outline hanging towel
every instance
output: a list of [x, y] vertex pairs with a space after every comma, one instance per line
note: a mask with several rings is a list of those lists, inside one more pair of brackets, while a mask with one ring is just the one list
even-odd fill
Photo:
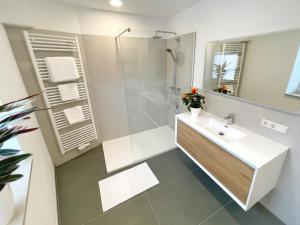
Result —
[[84, 116], [83, 111], [81, 106], [78, 106], [74, 107], [63, 110], [66, 117], [70, 125], [81, 122], [85, 119]]
[[66, 84], [56, 86], [58, 87], [62, 102], [63, 101], [65, 101], [78, 99], [80, 98], [79, 94], [78, 87], [77, 83], [70, 83]]
[[57, 82], [70, 81], [74, 80], [79, 79], [79, 74], [77, 69], [76, 62], [74, 57], [46, 57], [45, 59], [49, 72], [52, 82]]

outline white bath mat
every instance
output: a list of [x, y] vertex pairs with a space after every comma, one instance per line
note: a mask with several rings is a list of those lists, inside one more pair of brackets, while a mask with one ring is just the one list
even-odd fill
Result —
[[99, 185], [101, 197], [103, 212], [104, 212], [110, 209], [140, 193], [160, 183], [149, 167], [146, 162], [139, 165], [134, 167], [112, 176], [103, 180], [99, 181]]

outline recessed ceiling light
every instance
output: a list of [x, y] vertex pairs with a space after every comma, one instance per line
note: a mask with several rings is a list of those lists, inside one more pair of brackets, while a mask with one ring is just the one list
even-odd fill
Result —
[[110, 4], [115, 7], [121, 7], [123, 4], [121, 0], [110, 0]]

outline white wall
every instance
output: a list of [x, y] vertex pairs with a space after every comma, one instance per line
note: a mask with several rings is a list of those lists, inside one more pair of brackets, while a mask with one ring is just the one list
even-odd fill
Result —
[[75, 8], [69, 5], [64, 4], [51, 0], [52, 1], [46, 0], [28, 0], [30, 5], [31, 9], [30, 15], [31, 14], [33, 18], [33, 24], [35, 28], [45, 29], [50, 30], [67, 32], [74, 33], [80, 33], [80, 28], [77, 14]]
[[[246, 1], [234, 0], [204, 0], [193, 7], [179, 13], [168, 20], [168, 29], [173, 30], [179, 33], [187, 33], [197, 31], [197, 41], [194, 78], [194, 86], [202, 87], [202, 81], [204, 68], [205, 44], [207, 41], [238, 37], [290, 29], [296, 28], [300, 28], [300, 16], [299, 12], [300, 4], [300, 0], [250, 0]], [[208, 94], [208, 100], [207, 109], [221, 116], [225, 114], [224, 109], [228, 109], [237, 114], [236, 117], [236, 122], [245, 127], [287, 145], [291, 146], [291, 150], [287, 161], [282, 172], [277, 188], [262, 201], [265, 206], [287, 224], [292, 225], [300, 224], [299, 213], [300, 201], [299, 197], [300, 181], [294, 177], [299, 177], [300, 166], [299, 162], [300, 158], [300, 146], [297, 140], [298, 130], [293, 126], [299, 121], [299, 117], [295, 116], [287, 116], [286, 114], [264, 109], [257, 106], [251, 106], [251, 111], [244, 110], [250, 107], [249, 104], [230, 99]], [[285, 123], [291, 128], [288, 134], [284, 136], [268, 130], [261, 128], [260, 123], [263, 116], [279, 122]]]
[[153, 31], [165, 29], [165, 20], [161, 19], [156, 19], [152, 17], [147, 17], [139, 16], [128, 14], [124, 14], [111, 12], [107, 12], [96, 10], [84, 8], [77, 8], [77, 10], [81, 31], [82, 34], [100, 35], [109, 36], [115, 36], [126, 28], [130, 27], [133, 31], [134, 37], [139, 35], [144, 36], [146, 32], [144, 31], [152, 31], [149, 35], [153, 35]]
[[195, 73], [196, 75], [194, 80], [196, 85], [200, 87], [202, 86], [202, 78], [204, 61], [205, 43], [209, 40], [215, 40], [245, 36], [250, 36], [256, 34], [285, 30], [300, 27], [300, 16], [299, 11], [300, 5], [300, 1], [296, 0], [279, 0], [275, 1], [269, 0], [250, 0], [246, 1], [234, 0], [227, 0], [226, 3], [220, 0], [204, 0], [190, 8], [179, 13], [168, 20], [168, 30], [174, 30], [179, 33], [187, 33], [197, 31], [197, 43]]
[[33, 19], [31, 13], [31, 8], [28, 2], [28, 0], [1, 0], [0, 3], [0, 16], [1, 22], [14, 24], [23, 25], [32, 25], [33, 21]]
[[[23, 151], [33, 153], [33, 167], [29, 193], [26, 221], [26, 225], [54, 225], [58, 224], [58, 220], [56, 198], [55, 178], [54, 167], [44, 140], [40, 131], [35, 132], [30, 134], [26, 134], [18, 138]], [[0, 99], [3, 103], [27, 96], [27, 92], [21, 77], [13, 54], [5, 31], [3, 25], [0, 23], [0, 79]], [[14, 0], [7, 1], [1, 1], [0, 8], [0, 22], [14, 23], [15, 24], [30, 25], [32, 21], [31, 14], [22, 9], [29, 9], [29, 6], [26, 1]], [[27, 126], [39, 126], [34, 115], [29, 125]], [[17, 10], [12, 13], [11, 9]]]
[[[111, 36], [115, 36], [121, 31], [129, 27], [134, 31], [134, 35], [145, 35], [145, 31], [163, 30], [166, 26], [166, 21], [167, 20], [144, 16], [138, 16], [130, 14], [109, 12], [73, 6], [49, 0], [20, 0], [20, 3], [16, 4], [16, 0], [8, 1], [10, 0], [3, 0], [3, 9], [9, 9], [7, 10], [3, 10], [5, 15], [9, 17], [9, 22], [13, 24], [22, 24], [34, 26], [35, 28], [66, 32], [97, 35]], [[14, 14], [12, 15], [10, 10], [14, 10]], [[17, 18], [21, 18], [26, 20], [21, 21]], [[152, 31], [150, 35], [154, 35]]]

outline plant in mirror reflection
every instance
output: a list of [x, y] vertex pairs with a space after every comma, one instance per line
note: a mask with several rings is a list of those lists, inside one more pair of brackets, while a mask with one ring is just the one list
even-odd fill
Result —
[[229, 90], [228, 89], [227, 85], [223, 84], [218, 88], [214, 89], [214, 91], [219, 93], [226, 94], [230, 94], [233, 93]]

